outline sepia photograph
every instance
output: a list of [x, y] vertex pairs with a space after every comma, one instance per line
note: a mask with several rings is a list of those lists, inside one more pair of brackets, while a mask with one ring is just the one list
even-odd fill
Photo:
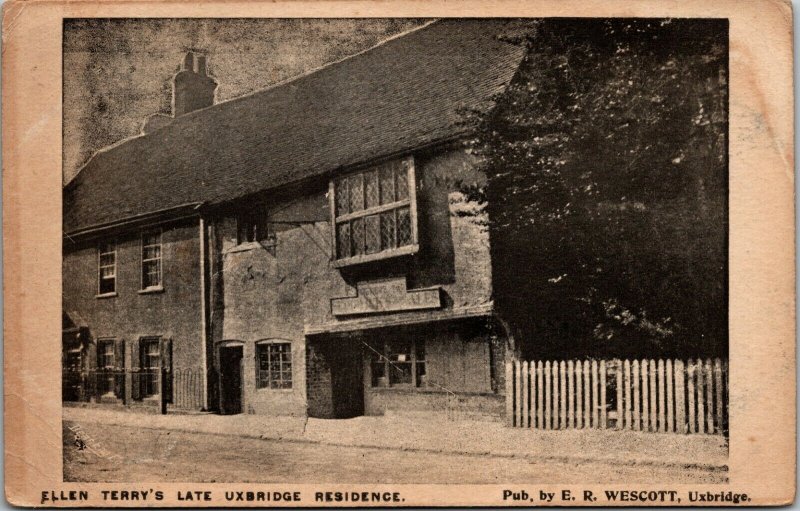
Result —
[[[62, 438], [64, 482], [171, 482], [499, 484], [518, 483], [729, 483], [729, 353], [729, 20], [721, 17], [357, 18], [83, 18], [64, 18], [62, 40]], [[291, 494], [262, 492], [256, 501], [291, 501]], [[510, 488], [504, 500], [528, 500]], [[667, 491], [655, 503], [678, 503]], [[203, 499], [190, 491], [178, 500]]]

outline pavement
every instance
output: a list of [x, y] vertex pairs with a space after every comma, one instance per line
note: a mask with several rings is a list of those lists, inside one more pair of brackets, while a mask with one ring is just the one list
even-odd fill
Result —
[[282, 416], [242, 415], [224, 415], [171, 412], [166, 415], [160, 415], [96, 408], [65, 407], [62, 414], [65, 421], [213, 434], [296, 442], [315, 443], [328, 445], [529, 459], [537, 461], [549, 460], [563, 462], [600, 462], [617, 464], [716, 470], [727, 470], [728, 446], [726, 437], [715, 435], [686, 435], [606, 430], [563, 430], [559, 431], [511, 428], [500, 422], [448, 418], [444, 413], [389, 413], [383, 416], [370, 416], [333, 420]]

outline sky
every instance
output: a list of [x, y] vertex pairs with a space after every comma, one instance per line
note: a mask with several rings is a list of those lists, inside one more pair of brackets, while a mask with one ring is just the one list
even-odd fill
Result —
[[252, 92], [364, 50], [390, 37], [423, 24], [425, 20], [403, 19], [198, 19], [81, 19], [65, 20], [63, 46], [63, 176], [66, 184], [95, 151], [140, 133], [144, 119], [154, 113], [171, 114], [171, 78], [179, 69], [183, 57], [189, 49], [207, 54], [209, 72], [218, 82], [217, 101], [223, 101]]

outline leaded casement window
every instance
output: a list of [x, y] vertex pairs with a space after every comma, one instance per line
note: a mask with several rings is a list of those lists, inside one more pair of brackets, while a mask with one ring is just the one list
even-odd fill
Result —
[[116, 293], [116, 247], [114, 243], [104, 243], [98, 247], [98, 274], [99, 278], [98, 291], [98, 295], [111, 295]]
[[161, 231], [154, 231], [142, 234], [142, 290], [162, 289], [162, 256]]
[[379, 346], [371, 346], [371, 373], [372, 385], [378, 387], [394, 386], [405, 387], [419, 387], [425, 385], [426, 368], [425, 355], [425, 344], [424, 340], [405, 337], [400, 337], [383, 341]]
[[256, 344], [256, 378], [257, 388], [282, 389], [292, 389], [292, 360], [291, 343], [287, 342], [272, 342], [269, 341]]
[[395, 256], [415, 253], [418, 249], [415, 172], [411, 156], [402, 159], [390, 161], [363, 171], [347, 175], [331, 181], [329, 188], [330, 205], [333, 224], [333, 239], [334, 263], [337, 267], [366, 262]]

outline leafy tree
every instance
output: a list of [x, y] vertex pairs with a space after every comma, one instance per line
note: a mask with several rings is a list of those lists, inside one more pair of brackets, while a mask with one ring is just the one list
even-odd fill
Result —
[[471, 148], [484, 157], [489, 178], [486, 194], [490, 219], [496, 306], [511, 328], [524, 357], [641, 356], [726, 356], [727, 348], [727, 24], [724, 20], [584, 19], [546, 19], [533, 24], [522, 36], [506, 34], [509, 44], [525, 44], [526, 55], [510, 87], [497, 99], [497, 107], [481, 121]]

